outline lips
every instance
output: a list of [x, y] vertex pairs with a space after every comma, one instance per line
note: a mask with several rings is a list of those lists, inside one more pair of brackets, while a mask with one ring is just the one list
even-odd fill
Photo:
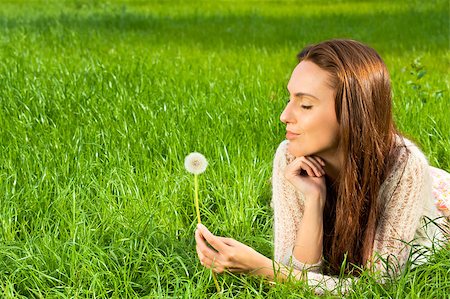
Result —
[[286, 139], [293, 139], [300, 135], [301, 134], [297, 134], [290, 131], [287, 131], [286, 135]]

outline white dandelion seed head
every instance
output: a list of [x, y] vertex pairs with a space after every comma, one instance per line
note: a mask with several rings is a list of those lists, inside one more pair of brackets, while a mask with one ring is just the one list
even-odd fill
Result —
[[204, 172], [206, 170], [208, 163], [206, 159], [202, 154], [195, 152], [194, 152], [185, 157], [185, 167], [187, 171], [193, 174], [200, 174]]

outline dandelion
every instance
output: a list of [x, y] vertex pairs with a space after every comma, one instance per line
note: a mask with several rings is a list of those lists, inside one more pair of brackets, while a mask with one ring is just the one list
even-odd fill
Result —
[[[208, 163], [206, 159], [201, 153], [194, 152], [186, 156], [184, 165], [185, 165], [186, 170], [194, 175], [195, 206], [197, 215], [197, 220], [200, 225], [201, 222], [198, 195], [198, 175], [202, 173], [207, 169]], [[220, 294], [221, 290], [214, 272], [211, 271], [216, 288]]]
[[208, 165], [208, 163], [206, 159], [202, 154], [195, 152], [194, 152], [185, 157], [185, 167], [187, 171], [195, 175], [197, 175], [203, 173], [206, 169]]
[[205, 171], [208, 164], [206, 159], [202, 154], [195, 152], [190, 154], [185, 158], [185, 166], [186, 170], [194, 175], [195, 198], [195, 205], [197, 216], [198, 223], [200, 224], [201, 222], [199, 206], [198, 193], [198, 175], [204, 172]]

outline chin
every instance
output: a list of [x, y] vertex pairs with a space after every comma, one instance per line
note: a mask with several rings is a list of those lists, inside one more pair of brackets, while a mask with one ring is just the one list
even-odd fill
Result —
[[301, 150], [295, 147], [293, 144], [289, 143], [287, 149], [288, 153], [296, 157], [300, 157], [305, 156], [307, 155]]

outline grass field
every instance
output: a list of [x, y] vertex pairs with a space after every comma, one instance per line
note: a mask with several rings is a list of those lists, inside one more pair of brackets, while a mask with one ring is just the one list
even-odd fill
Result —
[[[196, 226], [191, 177], [184, 169], [184, 156], [197, 150], [207, 157], [210, 166], [200, 177], [200, 196], [203, 221], [215, 233], [236, 238], [268, 256], [272, 255], [272, 222], [270, 177], [275, 149], [284, 138], [285, 127], [278, 119], [287, 99], [286, 84], [296, 63], [296, 54], [304, 45], [330, 38], [353, 38], [373, 46], [385, 60], [393, 80], [395, 119], [400, 130], [419, 144], [433, 165], [450, 171], [449, 28], [449, 1], [222, 1], [61, 1], [1, 1], [0, 11], [0, 298], [200, 298], [217, 297], [209, 271], [203, 269], [197, 260], [193, 233]], [[449, 248], [435, 251], [430, 263], [405, 272], [398, 279], [383, 285], [364, 275], [348, 297], [443, 298], [450, 295], [450, 252]], [[225, 291], [222, 297], [253, 298], [292, 298], [313, 297], [313, 291], [300, 282], [291, 282], [273, 286], [256, 277], [221, 275], [217, 278]]]

